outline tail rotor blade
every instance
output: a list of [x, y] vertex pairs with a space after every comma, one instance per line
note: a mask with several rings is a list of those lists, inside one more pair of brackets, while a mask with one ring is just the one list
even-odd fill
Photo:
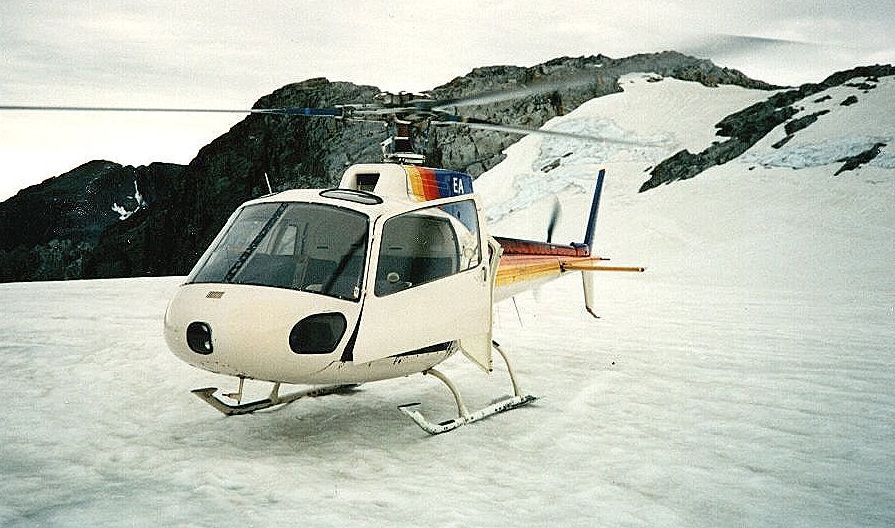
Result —
[[558, 222], [561, 216], [561, 205], [558, 198], [554, 194], [554, 200], [552, 209], [547, 228], [547, 235], [546, 240], [549, 244], [552, 242], [553, 233]]

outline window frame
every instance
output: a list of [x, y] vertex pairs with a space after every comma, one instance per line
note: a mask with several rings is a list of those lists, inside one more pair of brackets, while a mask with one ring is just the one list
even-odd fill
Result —
[[[368, 291], [372, 291], [375, 297], [381, 298], [410, 290], [478, 269], [485, 261], [483, 253], [484, 236], [478, 200], [474, 196], [463, 195], [441, 200], [424, 202], [416, 208], [399, 212], [387, 218], [380, 218], [376, 223], [374, 237], [376, 241], [375, 248], [371, 248], [370, 259], [376, 251], [376, 269], [368, 270]], [[475, 224], [476, 260], [461, 269], [463, 257], [460, 237], [452, 220], [444, 218], [452, 233], [457, 270], [448, 274], [418, 283], [411, 283], [409, 286], [391, 291], [381, 291], [379, 287], [385, 237], [386, 230], [390, 221], [402, 217], [419, 213], [428, 209], [440, 209], [442, 213], [452, 217], [457, 222], [465, 226], [463, 221], [443, 209], [448, 206], [464, 204], [469, 203]]]
[[[340, 206], [335, 204], [306, 201], [271, 201], [243, 205], [234, 212], [203, 255], [194, 266], [187, 278], [185, 284], [217, 284], [254, 286], [275, 288], [298, 292], [307, 293], [358, 303], [364, 296], [363, 288], [366, 283], [369, 271], [372, 247], [374, 242], [372, 238], [374, 222], [374, 218], [362, 211], [353, 208]], [[284, 206], [288, 209], [297, 205], [309, 205], [330, 208], [346, 212], [363, 218], [365, 225], [364, 253], [358, 283], [359, 290], [357, 297], [330, 294], [325, 292], [271, 284], [263, 284], [251, 282], [241, 282], [229, 280], [198, 280], [201, 272], [224, 241], [229, 230], [238, 222], [241, 215], [247, 208], [268, 205]], [[278, 248], [280, 241], [261, 239], [262, 244], [268, 245], [268, 249], [274, 251]], [[257, 251], [252, 251], [246, 262], [258, 255]]]

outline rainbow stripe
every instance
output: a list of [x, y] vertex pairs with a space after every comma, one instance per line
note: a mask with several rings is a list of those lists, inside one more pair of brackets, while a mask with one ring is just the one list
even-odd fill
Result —
[[407, 174], [408, 196], [417, 201], [427, 201], [473, 193], [472, 178], [467, 174], [450, 170], [413, 166], [402, 166]]
[[507, 287], [517, 283], [529, 283], [541, 280], [555, 278], [563, 273], [563, 262], [559, 257], [539, 256], [533, 256], [505, 255], [500, 258], [496, 279], [497, 288]]

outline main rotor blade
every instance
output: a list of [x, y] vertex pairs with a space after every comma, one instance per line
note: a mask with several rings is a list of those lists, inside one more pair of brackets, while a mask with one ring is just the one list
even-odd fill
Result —
[[147, 107], [101, 107], [79, 106], [52, 106], [30, 105], [0, 105], [0, 111], [72, 111], [95, 112], [132, 112], [155, 113], [216, 113], [294, 115], [309, 116], [338, 117], [344, 115], [344, 110], [340, 108], [272, 108], [250, 109], [222, 109], [200, 108], [169, 108]]
[[501, 102], [569, 88], [574, 88], [596, 83], [596, 78], [593, 72], [583, 72], [568, 78], [553, 81], [539, 82], [513, 89], [494, 91], [471, 96], [441, 101], [431, 109], [438, 112], [444, 112], [450, 109]]
[[722, 33], [710, 33], [697, 39], [682, 42], [682, 50], [687, 53], [698, 55], [734, 55], [751, 53], [753, 54], [767, 48], [777, 47], [800, 48], [804, 50], [820, 50], [831, 47], [814, 42], [799, 40], [777, 38], [752, 35], [745, 35]]
[[656, 143], [641, 142], [597, 136], [544, 129], [537, 129], [514, 125], [508, 125], [490, 122], [484, 120], [473, 118], [460, 117], [456, 120], [443, 120], [433, 121], [432, 124], [437, 125], [455, 125], [466, 126], [470, 128], [503, 132], [524, 135], [539, 135], [568, 138], [594, 142], [599, 142], [638, 146], [657, 146]]
[[354, 109], [350, 112], [352, 116], [383, 116], [397, 114], [401, 114], [418, 112], [420, 110], [415, 107], [378, 107], [374, 105], [369, 105], [367, 106], [360, 106]]

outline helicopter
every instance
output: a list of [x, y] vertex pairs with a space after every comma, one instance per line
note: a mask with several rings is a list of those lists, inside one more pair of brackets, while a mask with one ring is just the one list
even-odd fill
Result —
[[[398, 407], [429, 434], [438, 434], [531, 403], [536, 397], [522, 390], [507, 352], [493, 339], [493, 304], [569, 273], [581, 272], [586, 310], [596, 317], [593, 274], [599, 271], [641, 272], [642, 267], [610, 266], [593, 253], [594, 235], [605, 171], [597, 173], [591, 208], [582, 242], [559, 245], [551, 241], [558, 211], [551, 218], [545, 242], [490, 235], [481, 199], [474, 191], [473, 178], [464, 172], [424, 166], [425, 156], [415, 150], [415, 135], [436, 126], [462, 126], [518, 134], [540, 134], [601, 141], [611, 140], [563, 132], [506, 125], [459, 115], [458, 108], [557, 88], [549, 84], [535, 89], [440, 101], [426, 94], [382, 92], [371, 103], [339, 105], [329, 108], [253, 108], [248, 110], [161, 108], [0, 106], [0, 110], [46, 110], [152, 112], [229, 112], [384, 122], [390, 133], [382, 144], [383, 162], [348, 166], [336, 188], [284, 190], [247, 201], [235, 210], [171, 299], [164, 314], [163, 337], [173, 354], [193, 367], [238, 379], [236, 392], [221, 393], [215, 386], [191, 391], [223, 415], [241, 415], [288, 404], [300, 399], [351, 391], [365, 383], [422, 374], [436, 378], [452, 393], [458, 415], [445, 421], [431, 421], [420, 412], [420, 402]], [[450, 377], [435, 367], [459, 352], [487, 373], [492, 372], [494, 350], [506, 366], [513, 394], [480, 409], [470, 410]], [[245, 380], [273, 383], [267, 398], [243, 402]], [[282, 384], [309, 385], [309, 389], [280, 394]]]

